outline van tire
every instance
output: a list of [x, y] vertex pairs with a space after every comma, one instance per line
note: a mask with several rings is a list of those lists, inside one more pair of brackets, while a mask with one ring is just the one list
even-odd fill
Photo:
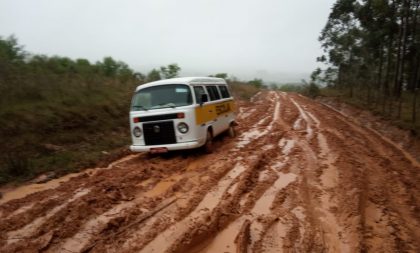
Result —
[[228, 133], [229, 137], [234, 138], [236, 136], [235, 127], [234, 129], [234, 125], [233, 123], [231, 124], [230, 125], [228, 129]]
[[203, 147], [204, 152], [208, 154], [212, 153], [213, 151], [213, 135], [210, 129], [209, 131], [208, 129], [206, 137], [206, 141]]

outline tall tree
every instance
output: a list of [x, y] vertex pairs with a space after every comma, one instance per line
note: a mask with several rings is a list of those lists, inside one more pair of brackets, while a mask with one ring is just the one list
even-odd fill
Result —
[[174, 78], [178, 76], [181, 69], [178, 65], [174, 63], [175, 64], [169, 64], [168, 66], [164, 66], [160, 67], [160, 71], [161, 75], [164, 79]]

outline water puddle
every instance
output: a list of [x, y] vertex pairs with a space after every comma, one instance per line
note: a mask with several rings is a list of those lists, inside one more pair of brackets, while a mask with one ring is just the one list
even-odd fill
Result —
[[149, 191], [147, 191], [144, 195], [147, 197], [151, 197], [149, 198], [155, 197], [164, 193], [165, 192], [172, 186], [177, 182], [184, 176], [180, 175], [174, 175], [162, 181], [161, 181]]
[[314, 134], [312, 133], [314, 132], [310, 125], [311, 120], [310, 119], [306, 113], [298, 103], [292, 98], [290, 98], [290, 99], [294, 105], [295, 105], [299, 112], [301, 118], [306, 122], [306, 126], [307, 138], [308, 140], [312, 139]]
[[7, 202], [11, 200], [23, 198], [33, 193], [55, 188], [59, 187], [63, 183], [69, 181], [71, 178], [76, 177], [82, 174], [86, 173], [92, 175], [99, 170], [108, 169], [112, 168], [120, 163], [124, 162], [138, 156], [139, 155], [129, 155], [108, 165], [106, 168], [95, 168], [87, 169], [77, 173], [72, 173], [59, 178], [53, 179], [45, 183], [35, 184], [31, 184], [20, 186], [16, 188], [8, 188], [0, 189], [3, 195], [0, 201], [0, 205]]
[[250, 218], [250, 216], [241, 216], [241, 217], [237, 219], [233, 222], [225, 229], [219, 233], [217, 235], [207, 247], [201, 251], [199, 252], [202, 253], [210, 253], [221, 252], [236, 253], [237, 251], [235, 241], [235, 239], [239, 232], [242, 226], [247, 218]]
[[266, 215], [270, 214], [270, 207], [277, 193], [277, 192], [286, 187], [292, 182], [296, 179], [296, 175], [292, 173], [285, 173], [279, 172], [278, 175], [278, 179], [274, 182], [273, 186], [268, 189], [255, 204], [254, 207], [251, 212], [252, 216], [256, 217], [257, 216]]
[[243, 119], [245, 119], [255, 112], [257, 110], [254, 108], [250, 109], [246, 112], [242, 112], [244, 111], [243, 108], [240, 108], [240, 112], [239, 113], [238, 118]]
[[285, 155], [289, 155], [289, 154], [294, 147], [295, 146], [295, 142], [296, 141], [292, 140], [281, 139], [280, 143], [278, 144], [280, 145], [282, 149], [282, 153]]
[[[278, 102], [280, 101], [276, 102], [275, 109], [273, 115], [273, 122], [275, 122], [279, 120], [280, 116], [280, 102]], [[277, 99], [278, 101], [278, 98]]]
[[241, 148], [245, 147], [248, 144], [252, 141], [258, 139], [267, 133], [269, 131], [265, 130], [261, 131], [260, 129], [252, 129], [249, 131], [244, 133], [239, 137], [239, 141], [237, 142], [236, 147]]
[[299, 117], [294, 123], [293, 126], [293, 130], [300, 131], [298, 130], [302, 130], [302, 118]]
[[269, 116], [265, 117], [259, 121], [256, 125], [257, 127], [252, 128], [252, 129], [247, 132], [243, 133], [239, 138], [239, 140], [236, 145], [237, 148], [242, 148], [244, 147], [252, 141], [260, 138], [265, 135], [266, 135], [271, 131], [273, 127], [275, 122], [279, 120], [280, 116], [280, 103], [281, 102], [277, 101], [273, 112], [272, 119], [270, 123], [266, 128], [262, 130], [258, 128]]
[[18, 199], [28, 196], [30, 194], [41, 191], [57, 188], [60, 184], [69, 180], [72, 178], [77, 176], [81, 174], [82, 173], [72, 173], [57, 179], [54, 179], [42, 184], [33, 184], [21, 186], [12, 190], [4, 192], [2, 197], [4, 198], [0, 199], [0, 204], [2, 204], [11, 200]]

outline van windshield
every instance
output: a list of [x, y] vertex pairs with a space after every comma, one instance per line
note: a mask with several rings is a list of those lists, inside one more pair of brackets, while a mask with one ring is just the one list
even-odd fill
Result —
[[134, 111], [143, 110], [147, 110], [165, 108], [173, 108], [181, 106], [192, 105], [192, 97], [190, 87], [186, 85], [178, 84], [171, 84], [169, 85], [163, 85], [151, 87], [139, 90], [134, 96], [132, 100], [131, 110]]

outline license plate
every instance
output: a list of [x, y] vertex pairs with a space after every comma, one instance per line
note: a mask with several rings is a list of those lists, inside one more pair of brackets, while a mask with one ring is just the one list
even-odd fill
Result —
[[168, 152], [168, 149], [164, 147], [160, 148], [152, 148], [150, 149], [150, 153], [155, 154], [160, 153], [164, 153]]

